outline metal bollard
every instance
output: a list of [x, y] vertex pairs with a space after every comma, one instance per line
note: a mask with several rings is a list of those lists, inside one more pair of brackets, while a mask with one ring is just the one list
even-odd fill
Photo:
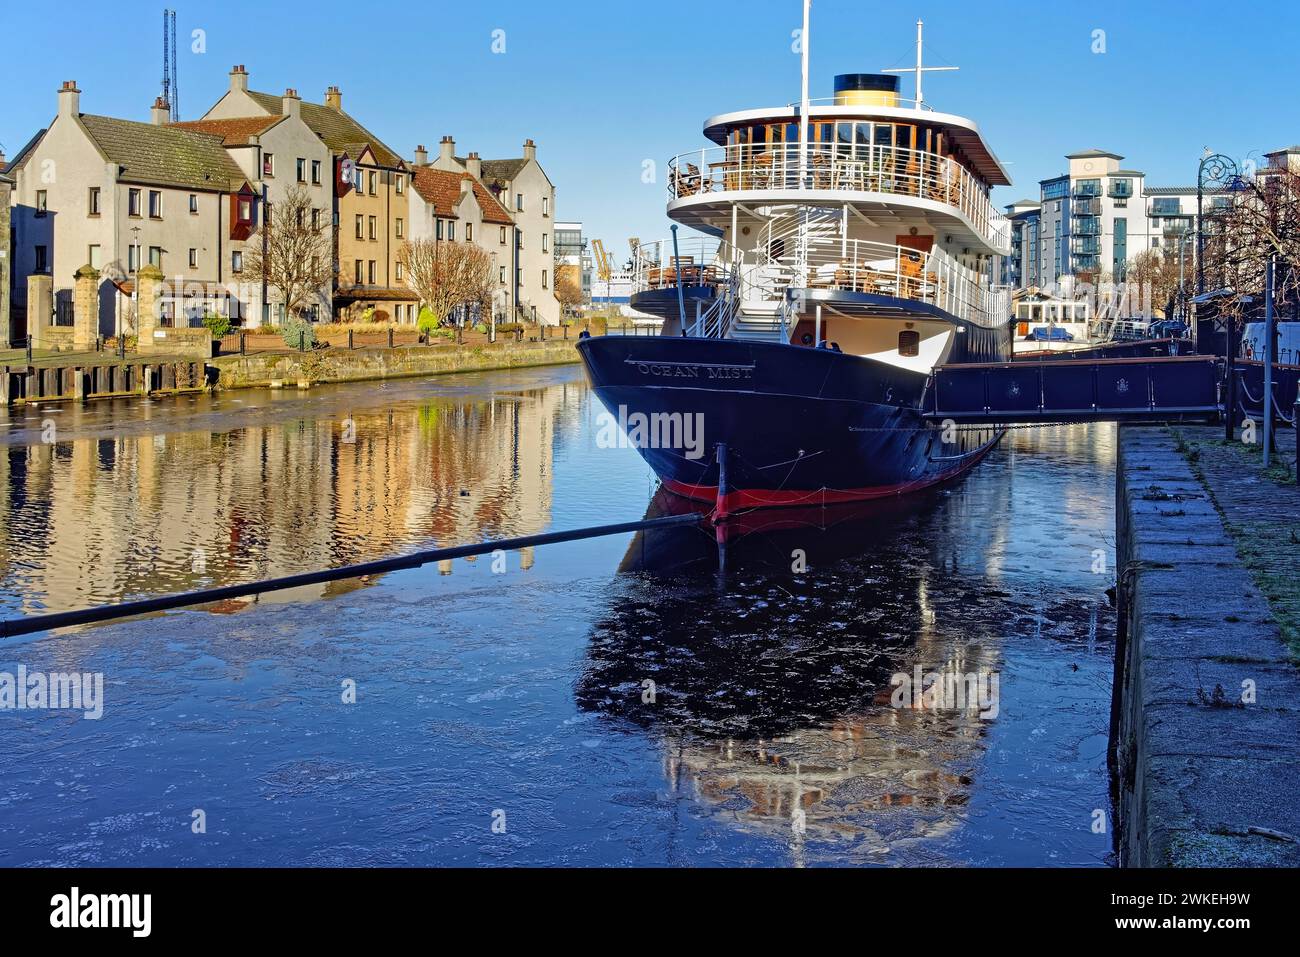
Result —
[[350, 329], [348, 331], [348, 349], [353, 351], [354, 347], [354, 330]]
[[394, 346], [394, 331], [392, 326], [389, 326], [388, 331], [388, 348], [392, 349]]
[[242, 329], [239, 333], [239, 355], [246, 355], [246, 333]]
[[305, 328], [300, 330], [300, 338], [299, 351], [306, 351], [305, 336]]
[[33, 360], [33, 337], [29, 333], [26, 338], [26, 360], [28, 364], [31, 364]]

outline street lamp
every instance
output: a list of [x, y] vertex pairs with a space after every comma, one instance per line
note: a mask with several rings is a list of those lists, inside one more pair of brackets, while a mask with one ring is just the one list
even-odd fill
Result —
[[1204, 266], [1204, 228], [1203, 195], [1206, 188], [1222, 189], [1235, 182], [1238, 178], [1237, 165], [1234, 160], [1223, 154], [1210, 154], [1208, 148], [1198, 165], [1197, 189], [1196, 256], [1197, 280], [1197, 295], [1205, 293]]

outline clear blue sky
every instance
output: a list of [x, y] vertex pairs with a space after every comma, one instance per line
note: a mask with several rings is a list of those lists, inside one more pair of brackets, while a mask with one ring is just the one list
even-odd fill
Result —
[[[800, 0], [721, 0], [675, 3], [498, 0], [487, 11], [469, 3], [375, 4], [321, 0], [308, 4], [226, 2], [202, 4], [173, 0], [179, 16], [181, 116], [195, 119], [223, 93], [231, 64], [246, 64], [253, 88], [277, 93], [290, 86], [317, 103], [331, 83], [342, 87], [345, 108], [403, 155], [453, 133], [460, 152], [476, 149], [486, 158], [518, 155], [525, 137], [537, 139], [540, 159], [559, 190], [557, 215], [583, 221], [621, 257], [627, 236], [665, 237], [663, 171], [668, 156], [702, 146], [701, 121], [713, 113], [789, 102], [799, 96], [799, 59], [791, 50], [791, 32], [801, 24]], [[1300, 6], [1291, 0], [1090, 3], [813, 0], [812, 96], [828, 96], [836, 72], [868, 72], [913, 61], [915, 19], [925, 18], [927, 57], [961, 71], [927, 75], [925, 99], [937, 108], [975, 118], [1016, 183], [995, 196], [999, 203], [1037, 194], [1037, 180], [1063, 172], [1065, 153], [1095, 146], [1122, 154], [1155, 185], [1189, 185], [1205, 145], [1239, 158], [1300, 141], [1300, 99], [1296, 95]], [[14, 4], [5, 11], [6, 55], [0, 62], [0, 141], [11, 155], [56, 113], [56, 89], [64, 78], [79, 82], [83, 111], [144, 120], [161, 83], [161, 3]], [[659, 183], [641, 183], [642, 162], [659, 162]], [[206, 53], [191, 53], [191, 33], [205, 30]], [[1106, 53], [1093, 53], [1093, 30], [1105, 30]], [[492, 53], [494, 30], [505, 30], [505, 53]]]

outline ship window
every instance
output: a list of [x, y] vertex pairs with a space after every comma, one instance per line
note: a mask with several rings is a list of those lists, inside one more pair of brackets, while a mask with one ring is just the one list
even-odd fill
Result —
[[870, 154], [871, 136], [871, 123], [860, 123], [856, 125], [857, 158], [864, 159]]
[[849, 123], [839, 123], [837, 126], [837, 140], [838, 152], [842, 155], [846, 156], [851, 155], [853, 138], [853, 124]]
[[915, 357], [919, 355], [920, 336], [919, 332], [912, 330], [904, 330], [899, 333], [898, 338], [898, 352], [901, 357]]
[[875, 124], [875, 142], [879, 145], [892, 145], [893, 141], [893, 126], [890, 124]]

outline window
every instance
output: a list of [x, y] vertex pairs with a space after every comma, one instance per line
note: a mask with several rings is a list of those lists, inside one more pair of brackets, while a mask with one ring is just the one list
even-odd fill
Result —
[[188, 251], [188, 265], [191, 270], [197, 268], [198, 262], [198, 252], [196, 248], [190, 248]]
[[506, 267], [502, 266], [499, 270], [499, 283], [503, 285], [507, 283], [506, 271]]
[[313, 231], [319, 231], [320, 227], [320, 210], [314, 207], [311, 212], [311, 227]]
[[138, 247], [134, 244], [128, 245], [128, 271], [134, 273], [138, 267]]
[[189, 194], [188, 203], [189, 213], [193, 215], [197, 215], [199, 211], [197, 194]]
[[400, 282], [404, 279], [403, 265], [400, 261], [396, 261], [394, 267], [394, 271], [395, 279]]
[[234, 273], [241, 273], [243, 268], [243, 260], [242, 251], [234, 250], [231, 254], [231, 271]]
[[149, 249], [149, 264], [161, 270], [163, 253], [160, 246], [151, 246]]
[[448, 221], [448, 241], [455, 241], [456, 237], [456, 225], [454, 221]]
[[506, 245], [507, 241], [507, 229], [505, 226], [501, 226], [500, 229], [499, 239], [500, 245]]
[[522, 231], [516, 230], [516, 248], [522, 250], [523, 248], [523, 235]]
[[48, 198], [46, 190], [38, 190], [36, 193], [36, 199], [35, 203], [36, 211], [35, 215], [39, 217], [46, 215], [48, 208]]
[[545, 217], [549, 216], [549, 197], [544, 196], [542, 199], [542, 215]]
[[244, 224], [251, 223], [252, 219], [252, 201], [247, 198], [241, 198], [238, 205], [238, 221]]
[[91, 244], [88, 249], [88, 263], [92, 268], [99, 269], [101, 264], [101, 247], [97, 244]]
[[399, 174], [396, 179], [395, 184], [395, 188], [397, 195], [404, 195], [404, 176]]
[[370, 195], [377, 195], [378, 177], [378, 173], [372, 170], [369, 174], [369, 187], [368, 191]]
[[134, 188], [130, 188], [128, 194], [128, 215], [134, 217], [139, 217], [141, 214], [141, 190]]
[[368, 234], [371, 241], [377, 240], [377, 217], [372, 215], [368, 217]]
[[296, 159], [296, 178], [298, 183], [306, 183], [306, 159], [301, 157]]
[[435, 238], [441, 241], [444, 237], [444, 229], [443, 220], [439, 219], [436, 221], [435, 234]]
[[402, 218], [397, 218], [395, 222], [395, 236], [400, 239], [403, 238], [404, 232], [404, 222]]
[[274, 155], [268, 152], [263, 154], [262, 167], [263, 177], [274, 177]]
[[311, 161], [311, 181], [313, 185], [321, 185], [321, 163], [318, 159]]
[[524, 211], [524, 198], [522, 193], [516, 193], [516, 211]]
[[549, 234], [543, 232], [542, 236], [541, 251], [546, 254], [549, 250]]
[[161, 205], [162, 207], [162, 196], [161, 191], [151, 190], [148, 197], [149, 209], [149, 217], [156, 219], [161, 218], [162, 214]]
[[368, 262], [368, 284], [373, 285], [376, 283], [376, 261], [372, 260]]
[[355, 217], [355, 238], [359, 240], [364, 239], [364, 216], [358, 213]]
[[93, 216], [99, 216], [101, 213], [101, 189], [98, 187], [90, 187], [88, 194], [88, 215]]
[[543, 268], [541, 275], [541, 284], [543, 289], [548, 289], [548, 271]]
[[363, 261], [358, 258], [355, 262], [355, 285], [362, 285], [364, 276], [363, 271]]
[[919, 355], [920, 333], [914, 330], [905, 330], [898, 333], [898, 350], [900, 357], [915, 357]]
[[473, 223], [466, 223], [465, 238], [466, 242], [473, 242]]
[[43, 245], [38, 245], [34, 247], [35, 263], [35, 272], [40, 273], [44, 273], [48, 271], [47, 247]]

